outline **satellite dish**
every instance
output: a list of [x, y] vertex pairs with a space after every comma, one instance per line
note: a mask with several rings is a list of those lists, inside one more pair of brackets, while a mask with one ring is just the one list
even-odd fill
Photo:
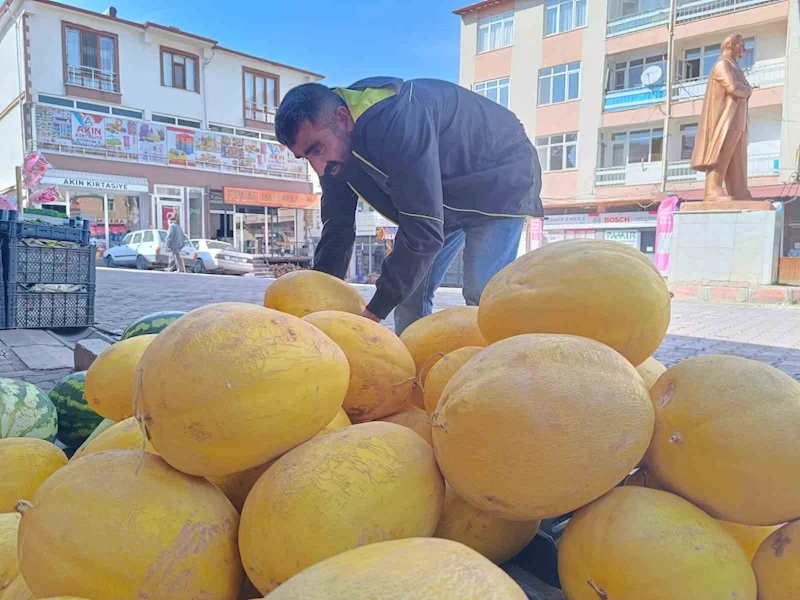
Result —
[[652, 86], [658, 84], [662, 79], [664, 72], [663, 68], [659, 65], [649, 65], [642, 73], [641, 78], [641, 84], [644, 86]]

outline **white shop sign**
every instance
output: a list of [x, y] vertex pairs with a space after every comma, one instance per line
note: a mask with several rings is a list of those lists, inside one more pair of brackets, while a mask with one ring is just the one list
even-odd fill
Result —
[[545, 218], [544, 229], [574, 229], [589, 228], [593, 229], [618, 228], [625, 228], [631, 225], [638, 227], [655, 227], [657, 223], [657, 215], [644, 211], [638, 212], [601, 213], [562, 215], [552, 215]]
[[104, 191], [148, 192], [149, 188], [147, 184], [91, 178], [56, 175], [50, 175], [43, 178], [42, 182], [46, 184], [72, 188], [89, 189]]
[[568, 215], [550, 215], [545, 217], [544, 223], [544, 227], [560, 225], [558, 226], [564, 225], [583, 224], [588, 222], [589, 214], [570, 214]]
[[634, 230], [607, 230], [605, 233], [605, 239], [622, 243], [638, 249], [639, 247], [639, 232]]

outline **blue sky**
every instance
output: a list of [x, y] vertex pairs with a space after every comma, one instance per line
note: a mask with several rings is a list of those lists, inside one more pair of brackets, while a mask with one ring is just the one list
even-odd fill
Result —
[[140, 22], [149, 21], [172, 26], [219, 41], [221, 45], [326, 75], [329, 85], [347, 85], [363, 77], [377, 75], [391, 75], [405, 79], [427, 77], [458, 81], [459, 19], [451, 10], [470, 4], [476, 0], [350, 0], [313, 0], [277, 2], [273, 0], [229, 0], [221, 3], [215, 0], [60, 0], [79, 7], [103, 12], [110, 4], [118, 8], [118, 17]]

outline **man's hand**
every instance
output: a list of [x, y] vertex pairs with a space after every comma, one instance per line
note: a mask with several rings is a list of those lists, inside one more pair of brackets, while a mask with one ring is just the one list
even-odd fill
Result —
[[381, 320], [377, 315], [376, 315], [367, 309], [364, 309], [360, 314], [360, 316], [367, 318], [380, 324]]

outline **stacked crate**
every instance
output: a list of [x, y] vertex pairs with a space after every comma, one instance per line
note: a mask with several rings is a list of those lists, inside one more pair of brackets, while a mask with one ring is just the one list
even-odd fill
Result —
[[73, 220], [60, 226], [32, 221], [19, 221], [15, 211], [0, 211], [0, 237], [2, 241], [2, 265], [4, 293], [3, 329], [86, 327], [94, 324], [95, 301], [95, 247], [89, 244], [88, 220], [77, 225]]

